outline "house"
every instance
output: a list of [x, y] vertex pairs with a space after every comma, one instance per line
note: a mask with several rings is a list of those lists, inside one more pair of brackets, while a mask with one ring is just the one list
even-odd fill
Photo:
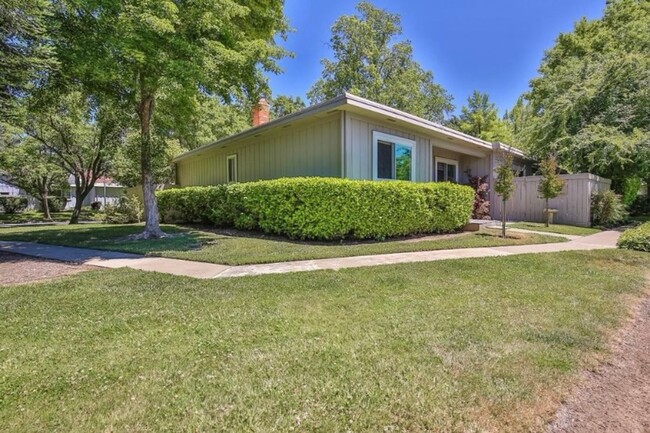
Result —
[[0, 176], [0, 196], [12, 196], [16, 197], [19, 196], [25, 197], [27, 196], [25, 192], [17, 186], [12, 183], [7, 179]]
[[[102, 207], [106, 206], [108, 204], [116, 204], [120, 197], [124, 196], [126, 191], [125, 187], [121, 185], [109, 177], [99, 177], [95, 183], [93, 188], [86, 197], [83, 202], [83, 206], [88, 206], [94, 202], [100, 202]], [[74, 208], [76, 202], [75, 193], [76, 188], [73, 175], [68, 178], [69, 187], [68, 200], [65, 207], [66, 209], [70, 209]]]
[[443, 181], [467, 183], [469, 175], [490, 175], [498, 162], [498, 150], [508, 150], [513, 154], [523, 176], [528, 169], [522, 151], [499, 143], [491, 143], [430, 121], [351, 94], [343, 95], [269, 122], [269, 105], [263, 98], [254, 108], [252, 128], [183, 154], [174, 159], [176, 170], [176, 184], [180, 186], [211, 185], [233, 182], [244, 182], [284, 177], [315, 176], [383, 180], [397, 179], [420, 182]]

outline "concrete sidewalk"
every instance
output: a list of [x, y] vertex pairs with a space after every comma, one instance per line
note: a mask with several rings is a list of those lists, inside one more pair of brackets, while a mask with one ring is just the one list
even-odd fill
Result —
[[620, 233], [615, 231], [607, 231], [561, 243], [479, 248], [471, 248], [360, 256], [252, 265], [230, 266], [166, 258], [148, 257], [132, 254], [107, 251], [46, 245], [26, 242], [16, 242], [0, 241], [0, 250], [15, 253], [49, 259], [78, 262], [83, 264], [107, 268], [119, 268], [126, 267], [146, 271], [152, 271], [204, 279], [235, 277], [321, 270], [335, 270], [347, 268], [375, 266], [404, 263], [423, 262], [469, 258], [491, 257], [539, 253], [603, 249], [615, 248]]

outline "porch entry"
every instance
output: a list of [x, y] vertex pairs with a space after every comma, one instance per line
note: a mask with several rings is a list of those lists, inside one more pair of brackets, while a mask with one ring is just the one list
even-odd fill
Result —
[[433, 167], [434, 167], [432, 179], [437, 182], [442, 182], [447, 181], [451, 182], [458, 183], [459, 179], [458, 175], [459, 173], [459, 165], [458, 160], [451, 159], [434, 156]]

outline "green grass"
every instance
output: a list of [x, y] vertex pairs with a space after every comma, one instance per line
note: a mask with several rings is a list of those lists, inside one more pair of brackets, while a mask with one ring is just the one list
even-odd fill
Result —
[[650, 267], [650, 254], [611, 250], [488, 258], [204, 281], [125, 269], [94, 271], [50, 282], [0, 288], [0, 432], [178, 431], [331, 432], [424, 431], [545, 431], [547, 421], [581, 370], [607, 355], [607, 336], [624, 322], [631, 302], [644, 291], [644, 274]]
[[236, 236], [169, 225], [162, 226], [164, 230], [172, 235], [164, 239], [143, 241], [129, 240], [127, 236], [139, 233], [143, 227], [139, 225], [109, 225], [101, 224], [95, 225], [0, 228], [0, 240], [18, 240], [72, 246], [104, 249], [222, 264], [235, 265], [378, 254], [460, 248], [485, 247], [539, 243], [560, 242], [564, 239], [549, 236], [512, 233], [510, 238], [501, 239], [496, 230], [477, 233], [467, 233], [456, 236], [432, 240], [422, 240], [417, 242], [398, 240], [379, 242], [355, 243], [320, 243], [298, 242], [266, 237]]
[[[14, 214], [8, 214], [0, 213], [0, 224], [16, 224], [33, 223], [50, 222], [45, 220], [42, 212], [32, 211], [25, 211], [25, 212]], [[83, 209], [80, 216], [80, 221], [100, 221], [103, 217], [102, 213], [93, 211], [89, 209]], [[61, 212], [51, 212], [51, 221], [54, 222], [68, 222], [71, 217], [71, 211], [63, 211]]]
[[522, 222], [518, 223], [512, 223], [508, 224], [508, 227], [513, 228], [525, 229], [529, 230], [562, 234], [580, 236], [585, 236], [597, 233], [601, 231], [600, 229], [567, 225], [555, 224], [550, 225], [550, 227], [546, 227], [544, 223], [526, 222]]

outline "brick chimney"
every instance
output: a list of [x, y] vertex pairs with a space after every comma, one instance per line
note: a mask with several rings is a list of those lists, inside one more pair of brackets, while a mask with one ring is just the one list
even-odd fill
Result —
[[270, 107], [268, 101], [263, 96], [256, 105], [253, 106], [253, 127], [259, 126], [269, 122], [270, 112]]

